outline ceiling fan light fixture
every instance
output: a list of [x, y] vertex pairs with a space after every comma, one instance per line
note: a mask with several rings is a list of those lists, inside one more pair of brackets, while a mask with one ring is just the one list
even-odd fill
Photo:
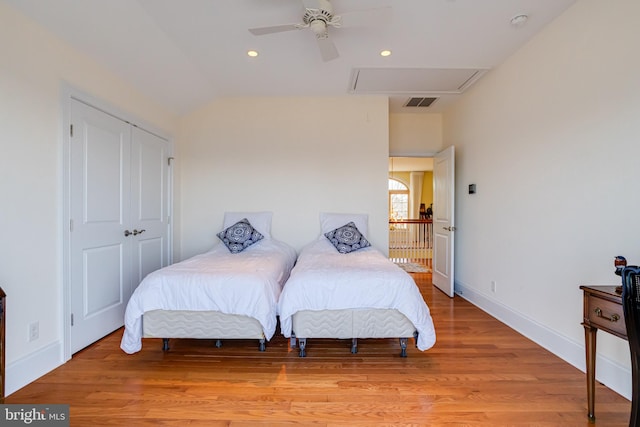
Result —
[[322, 38], [327, 36], [327, 29], [326, 22], [318, 19], [319, 20], [314, 20], [309, 23], [310, 28], [318, 38]]
[[250, 57], [256, 57], [260, 54], [257, 51], [253, 50], [249, 50], [248, 52], [247, 50], [247, 55]]
[[385, 57], [391, 56], [392, 53], [391, 50], [383, 50], [380, 52], [380, 56]]

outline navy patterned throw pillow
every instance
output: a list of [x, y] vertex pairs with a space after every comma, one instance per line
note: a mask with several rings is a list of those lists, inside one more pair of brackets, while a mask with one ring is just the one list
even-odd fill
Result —
[[230, 226], [217, 234], [217, 235], [227, 247], [231, 253], [238, 253], [250, 246], [256, 243], [264, 238], [264, 236], [251, 226], [248, 220], [245, 218]]
[[343, 226], [326, 233], [325, 236], [336, 248], [340, 253], [344, 254], [356, 251], [363, 248], [371, 246], [369, 242], [360, 232], [354, 223], [355, 222], [349, 222]]

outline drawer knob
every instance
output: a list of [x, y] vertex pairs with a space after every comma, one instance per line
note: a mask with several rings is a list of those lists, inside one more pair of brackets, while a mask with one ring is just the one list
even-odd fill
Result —
[[607, 317], [602, 314], [602, 310], [598, 307], [596, 307], [594, 311], [597, 317], [607, 320], [611, 322], [617, 322], [620, 318], [621, 317], [617, 314], [612, 314], [611, 317]]

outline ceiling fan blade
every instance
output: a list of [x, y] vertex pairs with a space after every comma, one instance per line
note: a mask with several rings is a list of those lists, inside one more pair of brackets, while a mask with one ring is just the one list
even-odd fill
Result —
[[391, 21], [392, 13], [392, 7], [379, 7], [381, 8], [376, 8], [354, 11], [347, 12], [339, 14], [340, 17], [341, 27], [360, 27], [364, 26], [375, 27], [385, 25]]
[[318, 47], [319, 47], [322, 58], [325, 62], [338, 58], [339, 54], [335, 45], [329, 38], [317, 38]]
[[297, 24], [283, 24], [285, 25], [280, 25], [264, 27], [251, 28], [249, 31], [256, 36], [269, 34], [288, 31], [301, 29], [301, 25]]

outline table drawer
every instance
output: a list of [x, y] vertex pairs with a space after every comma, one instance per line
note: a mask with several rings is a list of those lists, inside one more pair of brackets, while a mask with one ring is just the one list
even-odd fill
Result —
[[622, 306], [614, 302], [603, 299], [593, 295], [588, 295], [588, 312], [584, 314], [588, 316], [588, 320], [591, 325], [596, 327], [613, 331], [619, 334], [626, 335], [626, 329]]

